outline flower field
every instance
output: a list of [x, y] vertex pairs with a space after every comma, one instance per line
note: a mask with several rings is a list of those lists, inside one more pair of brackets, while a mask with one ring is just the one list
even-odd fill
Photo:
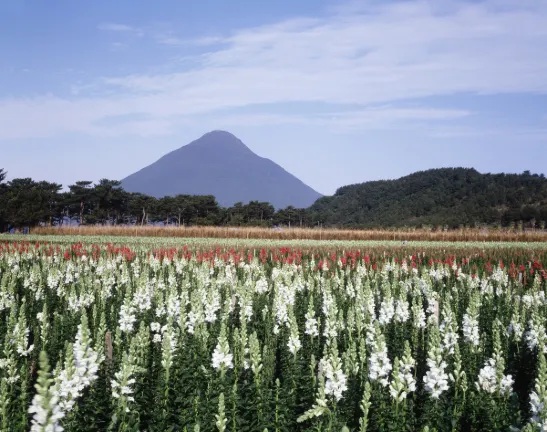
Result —
[[547, 310], [546, 285], [547, 249], [544, 244], [528, 245], [417, 245], [373, 244], [345, 247], [333, 242], [316, 245], [304, 242], [300, 247], [218, 246], [207, 244], [158, 241], [128, 240], [126, 244], [40, 238], [29, 241], [0, 238], [0, 431], [379, 431], [547, 431]]

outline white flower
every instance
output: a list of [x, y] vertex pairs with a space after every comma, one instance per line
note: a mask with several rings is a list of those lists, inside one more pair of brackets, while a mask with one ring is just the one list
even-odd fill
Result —
[[268, 283], [266, 279], [264, 278], [262, 278], [258, 280], [255, 285], [255, 291], [259, 294], [263, 294], [267, 292], [268, 290]]
[[380, 325], [385, 325], [390, 323], [393, 318], [395, 312], [393, 302], [394, 301], [390, 298], [386, 298], [381, 304], [380, 311], [378, 321]]
[[319, 366], [319, 374], [325, 376], [326, 380], [325, 385], [325, 394], [328, 395], [333, 396], [336, 401], [342, 400], [343, 392], [347, 390], [347, 379], [341, 368], [341, 361], [339, 357], [332, 354], [328, 359], [321, 359]]
[[541, 399], [542, 399], [534, 390], [530, 395], [530, 406], [533, 416], [532, 418], [534, 422], [538, 422], [542, 420], [540, 420], [540, 416], [543, 412], [545, 408], [544, 404]]
[[387, 349], [384, 345], [380, 347], [376, 347], [376, 350], [372, 352], [369, 361], [369, 378], [374, 381], [378, 380], [385, 388], [389, 382], [387, 377], [392, 369], [392, 366], [387, 353]]
[[490, 394], [496, 392], [498, 388], [497, 384], [496, 371], [496, 365], [494, 359], [490, 358], [487, 362], [485, 366], [481, 369], [479, 373], [477, 387]]
[[332, 372], [329, 370], [326, 375], [327, 380], [325, 384], [325, 394], [329, 395], [333, 395], [337, 402], [342, 399], [342, 394], [347, 388], [346, 381], [346, 377], [340, 368]]
[[293, 336], [291, 335], [288, 342], [287, 346], [288, 346], [290, 352], [294, 355], [299, 351], [301, 347], [301, 343], [298, 337], [297, 336]]
[[395, 311], [395, 321], [398, 322], [405, 322], [409, 319], [410, 315], [409, 309], [407, 301], [403, 300], [396, 300]]
[[[134, 370], [134, 366], [129, 358], [126, 358], [122, 364], [121, 370], [115, 373], [115, 380], [111, 380], [112, 396], [115, 399], [125, 400], [126, 402], [134, 402], [134, 398], [132, 395], [134, 391], [132, 387], [137, 381], [133, 378]], [[129, 406], [126, 406], [125, 412], [130, 412]]]
[[438, 362], [438, 363], [431, 359], [428, 359], [427, 362], [429, 369], [426, 374], [424, 378], [424, 385], [425, 389], [429, 392], [434, 399], [438, 399], [443, 392], [449, 390], [448, 381], [448, 376], [445, 371], [446, 365], [445, 361]]
[[478, 381], [476, 384], [477, 389], [484, 391], [488, 393], [492, 394], [498, 391], [506, 396], [511, 393], [514, 381], [511, 375], [502, 375], [498, 382], [498, 375], [497, 366], [499, 366], [496, 361], [496, 354], [494, 357], [487, 360], [484, 367], [479, 372]]
[[544, 325], [537, 324], [532, 320], [529, 321], [530, 329], [526, 334], [525, 338], [528, 346], [530, 350], [534, 350], [538, 346], [543, 346], [543, 352], [547, 355], [547, 336]]
[[317, 321], [313, 315], [314, 314], [307, 313], [306, 316], [306, 325], [305, 323], [306, 328], [305, 333], [311, 336], [315, 337], [319, 336], [318, 325]]
[[218, 342], [216, 347], [213, 353], [212, 360], [212, 366], [218, 370], [222, 367], [229, 369], [233, 368], [233, 356], [229, 352], [225, 352], [220, 342]]
[[129, 333], [133, 331], [133, 325], [136, 321], [136, 317], [134, 314], [134, 308], [131, 306], [122, 305], [120, 311], [119, 326], [121, 331]]
[[91, 340], [87, 327], [80, 324], [73, 348], [73, 361], [69, 364], [65, 364], [65, 369], [61, 370], [59, 374], [55, 379], [57, 384], [57, 390], [56, 395], [59, 399], [59, 406], [66, 412], [71, 411], [74, 406], [76, 399], [80, 397], [85, 389], [89, 386], [97, 379], [99, 367], [103, 359], [98, 353], [91, 348]]
[[500, 383], [500, 392], [507, 395], [511, 393], [514, 382], [512, 375], [504, 375]]
[[13, 331], [14, 342], [16, 343], [16, 350], [18, 354], [22, 357], [26, 357], [32, 352], [34, 348], [33, 344], [29, 346], [28, 341], [30, 330], [28, 327], [24, 327], [17, 323]]
[[414, 326], [420, 329], [424, 329], [426, 326], [426, 315], [422, 307], [418, 306], [419, 307], [413, 308], [413, 320]]
[[522, 325], [518, 322], [514, 322], [512, 321], [509, 325], [507, 329], [507, 336], [509, 336], [514, 335], [514, 336], [517, 341], [521, 339], [523, 335], [524, 331]]
[[217, 312], [220, 308], [220, 297], [218, 293], [214, 293], [214, 294], [208, 297], [208, 300], [205, 305], [205, 321], [209, 323], [214, 323], [217, 318]]
[[444, 333], [443, 340], [443, 344], [441, 348], [451, 354], [454, 354], [454, 348], [458, 341], [458, 337], [459, 337], [457, 333], [451, 330], [449, 330]]
[[[37, 393], [33, 398], [32, 403], [28, 411], [30, 414], [34, 414], [31, 423], [30, 432], [41, 432], [45, 431], [50, 432], [61, 432], [65, 430], [58, 422], [64, 417], [65, 413], [60, 408], [57, 403], [57, 397], [52, 396], [46, 401], [43, 396]], [[51, 411], [47, 412], [49, 407]], [[47, 408], [44, 405], [48, 404]]]
[[466, 313], [463, 318], [463, 331], [464, 339], [467, 343], [471, 343], [474, 346], [479, 346], [480, 340], [479, 333], [478, 320]]

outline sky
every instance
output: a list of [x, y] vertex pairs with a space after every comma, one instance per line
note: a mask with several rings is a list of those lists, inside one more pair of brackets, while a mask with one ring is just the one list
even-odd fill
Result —
[[9, 172], [8, 178], [27, 177], [69, 185], [78, 180], [121, 179], [214, 129], [230, 130], [258, 155], [269, 158], [324, 195], [331, 194], [340, 186], [372, 180], [397, 178], [419, 170], [456, 166], [473, 167], [482, 172], [547, 173], [547, 1], [538, 0], [285, 0], [267, 1], [245, 0], [115, 0], [74, 1], [8, 0], [0, 2], [0, 166]]

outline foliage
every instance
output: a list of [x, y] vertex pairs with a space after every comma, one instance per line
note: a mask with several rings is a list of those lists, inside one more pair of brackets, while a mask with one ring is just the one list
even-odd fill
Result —
[[92, 181], [80, 181], [68, 186], [68, 191], [62, 192], [62, 186], [55, 183], [37, 182], [29, 178], [12, 180], [4, 184], [5, 172], [0, 168], [0, 232], [5, 232], [8, 227], [18, 229], [37, 226], [88, 225], [120, 225], [142, 226], [153, 224], [164, 226], [184, 226], [193, 225], [208, 226], [303, 227], [368, 228], [391, 227], [439, 227], [443, 229], [467, 226], [479, 227], [485, 224], [496, 227], [506, 226], [520, 232], [527, 227], [544, 229], [547, 218], [547, 181], [543, 175], [521, 174], [481, 174], [471, 169], [456, 168], [423, 171], [396, 180], [371, 182], [339, 188], [333, 197], [322, 197], [307, 209], [298, 209], [291, 206], [277, 210], [268, 202], [251, 201], [246, 204], [239, 202], [228, 208], [221, 208], [213, 195], [185, 195], [167, 196], [159, 199], [138, 193], [129, 193], [123, 190], [119, 181], [102, 179], [94, 185]]
[[545, 425], [547, 395], [546, 336], [546, 251], [512, 248], [411, 250], [377, 245], [367, 251], [355, 249], [250, 249], [152, 246], [149, 239], [129, 245], [56, 242], [0, 242], [0, 427], [15, 432], [30, 430], [195, 431], [313, 431], [370, 430], [505, 431]]
[[18, 229], [40, 225], [59, 226], [75, 223], [81, 226], [93, 224], [110, 225], [124, 224], [145, 225], [156, 223], [179, 226], [192, 225], [268, 226], [293, 223], [306, 224], [309, 218], [305, 218], [305, 209], [297, 210], [292, 207], [276, 212], [272, 205], [264, 202], [252, 201], [246, 204], [238, 203], [229, 208], [221, 208], [212, 195], [186, 195], [168, 196], [158, 199], [138, 193], [129, 193], [123, 190], [119, 181], [102, 179], [96, 184], [90, 181], [79, 181], [68, 187], [69, 191], [61, 192], [62, 186], [54, 183], [44, 182], [36, 182], [29, 178], [23, 179], [14, 179], [3, 185], [5, 174], [0, 168], [0, 232], [4, 232], [8, 226]]
[[520, 221], [530, 225], [547, 220], [547, 181], [543, 175], [533, 175], [528, 172], [521, 174], [482, 174], [473, 169], [457, 168], [444, 168], [417, 172], [395, 180], [374, 181], [341, 187], [333, 196], [320, 198], [309, 209], [314, 220], [320, 220], [326, 225], [351, 226], [363, 228], [397, 226], [421, 226], [426, 225], [456, 227], [463, 225], [473, 226], [477, 224], [500, 225], [508, 225]]

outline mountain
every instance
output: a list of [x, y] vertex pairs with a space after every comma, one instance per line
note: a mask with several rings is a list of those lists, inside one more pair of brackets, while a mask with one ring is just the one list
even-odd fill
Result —
[[275, 163], [252, 152], [244, 143], [229, 132], [221, 131], [213, 131], [190, 143], [164, 156], [159, 160], [122, 180], [122, 187], [129, 192], [138, 192], [159, 198], [181, 194], [196, 195], [214, 195], [221, 206], [228, 207], [237, 202], [261, 201], [270, 203], [276, 208], [284, 208], [290, 205], [299, 208], [309, 207], [321, 195]]
[[474, 225], [476, 223], [501, 224], [506, 225], [514, 221], [547, 221], [547, 180], [544, 175], [531, 174], [527, 171], [522, 174], [482, 174], [474, 169], [460, 168], [444, 168], [422, 171], [394, 180], [374, 181], [340, 187], [333, 196], [319, 198], [309, 209], [315, 220], [319, 220], [325, 225], [365, 227], [416, 226], [424, 224], [457, 227], [462, 224]]

